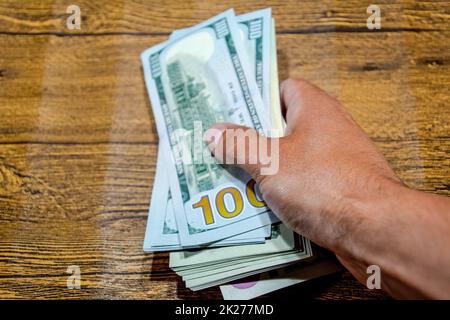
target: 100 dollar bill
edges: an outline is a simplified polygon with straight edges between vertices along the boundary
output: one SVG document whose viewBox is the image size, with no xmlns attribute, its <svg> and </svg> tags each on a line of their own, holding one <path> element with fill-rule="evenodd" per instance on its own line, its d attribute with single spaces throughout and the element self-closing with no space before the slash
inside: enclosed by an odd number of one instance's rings
<svg viewBox="0 0 450 320">
<path fill-rule="evenodd" d="M 173 205 L 173 202 L 169 190 L 169 183 L 167 179 L 167 170 L 163 155 L 165 151 L 164 145 L 160 145 L 158 152 L 157 171 L 153 183 L 153 188 L 147 226 L 144 241 L 144 251 L 150 252 L 161 251 L 170 251 L 193 248 L 198 248 L 198 246 L 192 247 L 182 247 L 180 243 Z M 207 247 L 215 247 L 244 244 L 264 243 L 266 238 L 271 234 L 271 226 L 269 225 L 235 236 L 231 237 L 212 243 Z M 169 199 L 166 201 L 161 199 Z"/>
<path fill-rule="evenodd" d="M 249 175 L 238 169 L 232 171 L 226 170 L 212 159 L 202 141 L 198 141 L 198 130 L 201 134 L 215 122 L 229 122 L 253 127 L 262 132 L 268 128 L 258 87 L 255 80 L 248 75 L 249 67 L 242 38 L 237 37 L 238 31 L 233 11 L 229 10 L 190 29 L 186 34 L 149 49 L 142 54 L 145 78 L 150 97 L 160 139 L 172 151 L 166 155 L 170 185 L 181 245 L 195 245 L 215 241 L 258 228 L 277 220 L 266 206 L 254 206 L 246 196 L 250 179 Z M 191 162 L 198 154 L 204 155 L 201 162 Z"/>
<path fill-rule="evenodd" d="M 309 264 L 303 265 L 294 264 L 280 269 L 260 274 L 257 281 L 254 278 L 240 281 L 235 283 L 220 286 L 221 292 L 225 300 L 247 300 L 290 286 L 315 278 L 337 272 L 342 270 L 342 266 L 334 259 L 327 259 L 325 260 L 320 260 Z"/>
<path fill-rule="evenodd" d="M 270 114 L 271 129 L 283 130 L 277 121 L 282 117 L 279 103 L 279 92 L 272 89 L 278 90 L 277 63 L 275 45 L 275 38 L 274 21 L 271 16 L 271 9 L 269 8 L 237 16 L 240 33 L 247 50 L 251 75 L 255 78 L 263 100 L 265 108 Z M 161 250 L 162 251 L 183 249 L 180 243 L 173 205 L 173 200 L 170 193 L 166 175 L 161 174 L 160 171 L 165 171 L 166 167 L 161 150 L 158 151 L 157 172 L 154 183 L 156 187 L 153 192 L 149 216 L 148 232 L 151 236 L 146 234 L 144 249 L 147 251 Z M 209 246 L 219 246 L 235 244 L 246 244 L 264 242 L 264 238 L 270 236 L 271 230 L 270 225 L 216 242 Z M 169 38 L 174 39 L 188 32 L 190 28 L 175 30 Z M 167 198 L 166 204 L 160 200 Z M 270 98 L 272 94 L 274 99 Z"/>
<path fill-rule="evenodd" d="M 273 27 L 273 20 L 271 14 L 271 8 L 268 8 L 240 15 L 236 17 L 239 32 L 238 34 L 241 38 L 245 48 L 245 52 L 248 57 L 248 75 L 254 77 L 260 92 L 266 112 L 270 112 L 271 102 L 271 76 L 273 76 L 270 69 L 273 68 L 272 49 L 272 45 L 275 45 L 275 36 L 272 32 Z M 189 32 L 192 27 L 176 30 L 171 34 L 170 39 L 175 39 Z M 273 57 L 276 63 L 276 51 Z M 278 76 L 275 85 L 278 86 Z M 279 100 L 279 96 L 277 96 L 275 100 Z"/>
</svg>

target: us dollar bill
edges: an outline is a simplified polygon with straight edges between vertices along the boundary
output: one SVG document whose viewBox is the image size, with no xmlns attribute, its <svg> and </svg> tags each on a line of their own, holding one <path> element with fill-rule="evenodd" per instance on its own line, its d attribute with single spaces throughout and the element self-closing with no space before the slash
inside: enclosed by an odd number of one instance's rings
<svg viewBox="0 0 450 320">
<path fill-rule="evenodd" d="M 238 25 L 240 30 L 240 35 L 243 39 L 248 53 L 250 69 L 250 73 L 254 75 L 256 81 L 262 97 L 266 112 L 269 116 L 269 124 L 271 129 L 269 133 L 271 137 L 279 137 L 284 135 L 284 127 L 283 118 L 281 112 L 279 86 L 277 57 L 275 21 L 272 17 L 271 8 L 268 8 L 260 10 L 237 16 Z"/>
<path fill-rule="evenodd" d="M 194 251 L 186 251 L 174 252 L 170 254 L 170 268 L 175 269 L 190 266 L 199 266 L 203 264 L 211 265 L 212 264 L 229 260 L 233 261 L 250 256 L 259 256 L 265 254 L 272 254 L 292 250 L 295 246 L 295 234 L 289 229 L 283 225 L 272 226 L 273 236 L 263 244 L 259 244 L 236 247 L 232 247 Z"/>
<path fill-rule="evenodd" d="M 237 16 L 238 27 L 239 27 L 241 37 L 248 53 L 250 73 L 254 77 L 260 92 L 266 112 L 270 112 L 270 94 L 271 74 L 270 70 L 271 66 L 271 23 L 272 25 L 271 9 L 269 8 Z"/>
<path fill-rule="evenodd" d="M 202 248 L 198 246 L 182 247 L 180 241 L 175 216 L 172 199 L 167 178 L 167 170 L 163 155 L 165 151 L 164 146 L 160 146 L 158 152 L 157 165 L 157 169 L 153 184 L 153 188 L 146 231 L 144 241 L 144 251 L 150 252 L 163 251 L 173 251 L 187 249 Z M 207 248 L 211 248 L 224 246 L 248 244 L 262 244 L 272 231 L 270 225 L 262 227 L 239 235 L 220 240 L 207 245 Z M 166 202 L 160 200 L 168 198 Z"/>
<path fill-rule="evenodd" d="M 276 31 L 275 20 L 273 17 L 271 21 L 270 54 L 270 112 L 270 123 L 273 130 L 271 136 L 274 137 L 280 137 L 284 136 L 284 131 L 286 125 L 281 111 L 280 96 L 280 87 L 278 73 L 277 47 L 276 40 Z"/>
<path fill-rule="evenodd" d="M 265 108 L 270 114 L 271 129 L 283 129 L 276 121 L 282 117 L 279 102 L 277 66 L 274 21 L 271 16 L 271 9 L 267 8 L 246 14 L 237 17 L 240 34 L 247 50 L 250 68 L 260 91 Z M 166 170 L 161 147 L 158 154 L 157 172 L 154 183 L 157 188 L 153 193 L 149 218 L 148 232 L 153 235 L 150 240 L 150 235 L 146 233 L 145 243 L 144 247 L 146 251 L 170 251 L 183 249 L 180 243 L 171 194 L 166 180 L 162 177 L 161 170 Z M 261 243 L 272 233 L 270 225 L 213 243 L 208 247 L 242 244 Z M 189 28 L 175 30 L 171 35 L 171 40 L 187 32 Z M 167 198 L 166 203 L 161 202 L 163 198 Z M 272 102 L 271 96 L 275 96 Z"/>
<path fill-rule="evenodd" d="M 142 54 L 145 78 L 151 101 L 161 143 L 165 143 L 171 151 L 166 154 L 166 160 L 169 165 L 169 183 L 173 201 L 180 241 L 183 246 L 194 245 L 216 241 L 261 227 L 277 220 L 266 206 L 253 206 L 245 197 L 250 177 L 240 169 L 226 170 L 213 160 L 200 139 L 188 139 L 194 134 L 202 133 L 215 122 L 230 122 L 253 127 L 263 133 L 268 127 L 258 86 L 253 78 L 248 76 L 248 60 L 242 40 L 237 35 L 238 29 L 233 10 L 229 10 L 190 29 L 186 34 L 149 49 Z M 185 161 L 194 158 L 199 155 L 203 156 L 201 163 Z M 222 204 L 221 209 L 213 206 L 218 202 Z M 179 132 L 183 132 L 182 139 Z"/>
<path fill-rule="evenodd" d="M 184 276 L 183 276 L 186 286 L 193 290 L 199 290 L 231 281 L 254 274 L 270 270 L 291 264 L 303 260 L 311 260 L 311 252 L 308 250 L 294 250 L 288 253 L 279 253 L 266 256 L 259 261 L 247 261 L 233 265 L 215 269 L 203 272 L 199 272 Z"/>
<path fill-rule="evenodd" d="M 271 8 L 267 8 L 238 16 L 237 19 L 241 37 L 243 38 L 248 53 L 250 69 L 250 73 L 254 75 L 256 81 L 262 97 L 265 109 L 269 116 L 269 124 L 271 129 L 269 133 L 271 137 L 280 137 L 284 135 L 284 123 L 281 111 L 278 72 L 276 41 L 275 19 L 272 19 Z"/>
<path fill-rule="evenodd" d="M 278 121 L 281 116 L 279 100 L 279 92 L 277 60 L 275 30 L 275 22 L 271 14 L 271 8 L 266 8 L 237 16 L 236 20 L 238 23 L 239 34 L 245 47 L 249 62 L 249 76 L 254 76 L 256 82 L 263 100 L 264 108 L 270 115 L 271 130 L 283 130 Z M 187 33 L 192 27 L 176 30 L 171 34 L 170 38 L 174 39 Z M 271 120 L 273 118 L 277 119 L 275 122 Z"/>
<path fill-rule="evenodd" d="M 309 263 L 302 266 L 295 264 L 279 269 L 259 274 L 256 280 L 254 276 L 250 279 L 243 279 L 237 282 L 220 286 L 221 292 L 225 300 L 247 300 L 290 286 L 294 285 L 319 277 L 341 271 L 343 267 L 334 259 L 329 258 Z"/>
</svg>

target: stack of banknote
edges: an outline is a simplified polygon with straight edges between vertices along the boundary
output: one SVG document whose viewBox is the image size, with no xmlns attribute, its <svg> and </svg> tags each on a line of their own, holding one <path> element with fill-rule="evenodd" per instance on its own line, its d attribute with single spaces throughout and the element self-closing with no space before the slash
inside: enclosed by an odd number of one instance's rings
<svg viewBox="0 0 450 320">
<path fill-rule="evenodd" d="M 297 234 L 282 224 L 266 205 L 255 183 L 247 173 L 233 166 L 223 166 L 214 159 L 204 142 L 204 133 L 213 123 L 226 122 L 255 128 L 262 134 L 272 136 L 282 136 L 284 127 L 280 108 L 275 31 L 275 24 L 270 8 L 236 16 L 233 10 L 228 10 L 197 25 L 174 31 L 166 41 L 144 51 L 141 56 L 145 79 L 160 140 L 158 158 L 144 243 L 144 251 L 170 251 L 170 267 L 183 278 L 188 288 L 198 290 L 302 262 L 302 269 L 306 263 L 310 269 L 315 257 L 310 241 Z M 229 293 L 232 287 L 223 286 L 224 296 L 237 297 Z M 325 272 L 305 273 L 310 278 Z"/>
</svg>

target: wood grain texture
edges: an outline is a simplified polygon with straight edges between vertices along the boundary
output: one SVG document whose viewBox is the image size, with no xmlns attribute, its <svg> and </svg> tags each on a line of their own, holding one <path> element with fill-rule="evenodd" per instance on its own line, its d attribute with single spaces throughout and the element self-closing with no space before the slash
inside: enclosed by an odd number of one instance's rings
<svg viewBox="0 0 450 320">
<path fill-rule="evenodd" d="M 155 166 L 158 140 L 138 57 L 142 50 L 164 40 L 172 29 L 188 26 L 229 7 L 241 12 L 272 6 L 277 22 L 280 78 L 303 77 L 324 88 L 342 101 L 357 121 L 375 141 L 400 177 L 410 186 L 423 190 L 449 195 L 450 141 L 449 85 L 450 81 L 449 2 L 406 1 L 381 4 L 383 30 L 374 32 L 365 29 L 367 3 L 356 1 L 269 1 L 262 4 L 256 1 L 209 1 L 207 7 L 199 1 L 176 2 L 166 1 L 77 1 L 83 14 L 82 30 L 69 32 L 65 27 L 67 1 L 0 1 L 0 298 L 123 298 L 128 299 L 221 298 L 217 288 L 193 293 L 184 287 L 180 279 L 168 269 L 167 253 L 146 254 L 141 251 Z M 332 298 L 355 299 L 386 298 L 382 293 L 365 289 L 348 274 L 344 273 L 285 290 L 270 296 L 281 299 L 285 293 L 307 298 L 328 299 Z M 67 269 L 70 265 L 81 266 L 82 290 L 66 289 Z"/>
<path fill-rule="evenodd" d="M 152 0 L 116 1 L 100 0 L 96 1 L 82 0 L 75 1 L 83 13 L 82 29 L 68 32 L 65 26 L 66 10 L 67 6 L 76 3 L 64 0 L 46 0 L 40 1 L 18 0 L 2 0 L 0 7 L 0 33 L 32 33 L 111 34 L 168 34 L 174 29 L 194 24 L 229 8 L 234 8 L 238 14 L 270 6 L 277 21 L 278 32 L 289 32 L 296 33 L 303 32 L 352 31 L 367 31 L 366 24 L 368 2 L 355 0 L 337 1 L 327 0 L 323 1 L 309 0 L 298 1 L 294 0 L 272 0 L 266 1 L 250 0 L 246 1 L 234 0 L 223 1 L 217 0 L 202 1 L 190 0 L 186 1 Z M 383 0 L 376 3 L 381 7 L 383 20 L 383 29 L 387 31 L 412 30 L 416 31 L 429 30 L 449 30 L 448 21 L 450 17 L 450 4 L 446 1 L 395 1 Z"/>
</svg>

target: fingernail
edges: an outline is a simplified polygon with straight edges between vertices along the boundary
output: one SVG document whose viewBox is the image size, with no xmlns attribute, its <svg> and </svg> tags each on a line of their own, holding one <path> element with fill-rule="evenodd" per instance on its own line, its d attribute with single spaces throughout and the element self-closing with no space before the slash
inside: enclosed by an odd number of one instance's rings
<svg viewBox="0 0 450 320">
<path fill-rule="evenodd" d="M 226 126 L 222 124 L 215 124 L 207 130 L 206 131 L 204 136 L 205 144 L 206 142 L 208 148 L 209 148 L 213 153 L 215 149 L 221 138 L 223 133 L 226 129 Z"/>
</svg>

